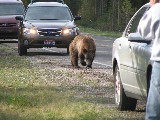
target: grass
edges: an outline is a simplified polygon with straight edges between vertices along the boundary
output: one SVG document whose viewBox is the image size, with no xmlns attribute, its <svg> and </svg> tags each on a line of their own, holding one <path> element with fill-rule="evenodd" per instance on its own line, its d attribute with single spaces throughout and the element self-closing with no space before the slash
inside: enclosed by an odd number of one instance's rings
<svg viewBox="0 0 160 120">
<path fill-rule="evenodd" d="M 25 56 L 19 57 L 16 50 L 0 44 L 0 57 L 1 55 L 0 64 L 0 120 L 144 120 L 144 112 L 122 112 L 118 111 L 113 107 L 108 106 L 113 104 L 113 96 L 106 94 L 108 90 L 112 92 L 113 85 L 111 81 L 104 80 L 109 83 L 104 85 L 102 83 L 97 81 L 102 80 L 101 72 L 98 76 L 94 74 L 96 73 L 80 71 L 74 72 L 76 71 L 72 69 L 62 68 L 58 68 L 52 69 L 40 67 L 38 69 L 34 66 L 27 59 Z M 101 94 L 97 94 L 98 92 L 103 93 Z M 107 79 L 107 76 L 103 77 Z"/>
<path fill-rule="evenodd" d="M 116 32 L 104 31 L 97 29 L 98 30 L 94 29 L 81 26 L 77 26 L 79 27 L 81 32 L 86 33 L 95 34 L 96 35 L 103 36 L 112 37 L 116 38 L 122 36 L 122 33 L 120 32 Z"/>
</svg>

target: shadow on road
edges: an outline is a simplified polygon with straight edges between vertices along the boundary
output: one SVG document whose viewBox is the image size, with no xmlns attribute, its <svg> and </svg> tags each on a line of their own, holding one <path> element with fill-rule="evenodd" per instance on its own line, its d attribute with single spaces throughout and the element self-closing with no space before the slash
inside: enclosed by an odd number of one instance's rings
<svg viewBox="0 0 160 120">
<path fill-rule="evenodd" d="M 52 56 L 68 56 L 68 54 L 66 53 L 52 52 L 27 52 L 27 56 L 37 56 L 41 55 Z"/>
</svg>

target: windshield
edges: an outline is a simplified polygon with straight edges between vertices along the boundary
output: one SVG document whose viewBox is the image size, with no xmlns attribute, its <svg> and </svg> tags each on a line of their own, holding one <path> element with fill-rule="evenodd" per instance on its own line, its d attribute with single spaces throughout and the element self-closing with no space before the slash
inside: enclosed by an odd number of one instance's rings
<svg viewBox="0 0 160 120">
<path fill-rule="evenodd" d="M 28 9 L 25 16 L 25 20 L 67 20 L 71 21 L 72 19 L 71 13 L 70 12 L 68 8 L 66 7 L 32 7 L 28 8 Z"/>
<path fill-rule="evenodd" d="M 63 0 L 45 0 L 45 2 L 59 2 L 64 3 Z M 32 2 L 44 2 L 44 0 L 32 0 Z"/>
<path fill-rule="evenodd" d="M 22 4 L 0 4 L 0 16 L 7 15 L 23 15 L 24 12 L 24 8 Z"/>
</svg>

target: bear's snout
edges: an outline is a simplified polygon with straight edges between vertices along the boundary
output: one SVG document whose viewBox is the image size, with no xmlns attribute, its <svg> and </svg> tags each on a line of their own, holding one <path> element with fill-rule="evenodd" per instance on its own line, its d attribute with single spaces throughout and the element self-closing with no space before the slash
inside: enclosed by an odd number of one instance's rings
<svg viewBox="0 0 160 120">
<path fill-rule="evenodd" d="M 86 59 L 86 67 L 88 68 L 92 68 L 92 65 L 93 59 L 89 58 L 91 59 Z"/>
<path fill-rule="evenodd" d="M 92 66 L 91 65 L 87 65 L 86 68 L 92 68 Z"/>
<path fill-rule="evenodd" d="M 81 65 L 84 66 L 86 66 L 86 62 L 85 61 L 81 61 Z"/>
</svg>

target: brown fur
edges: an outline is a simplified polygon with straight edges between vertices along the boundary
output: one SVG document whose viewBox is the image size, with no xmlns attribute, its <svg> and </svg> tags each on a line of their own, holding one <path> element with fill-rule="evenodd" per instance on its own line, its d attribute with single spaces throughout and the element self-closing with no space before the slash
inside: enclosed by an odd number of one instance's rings
<svg viewBox="0 0 160 120">
<path fill-rule="evenodd" d="M 81 65 L 84 66 L 89 67 L 87 68 L 92 68 L 92 63 L 94 59 L 96 50 L 96 46 L 94 41 L 92 37 L 81 35 L 77 35 L 79 36 L 76 36 L 72 42 L 69 47 L 70 57 L 71 62 L 72 66 L 77 67 L 78 67 L 78 60 L 80 60 Z"/>
</svg>

